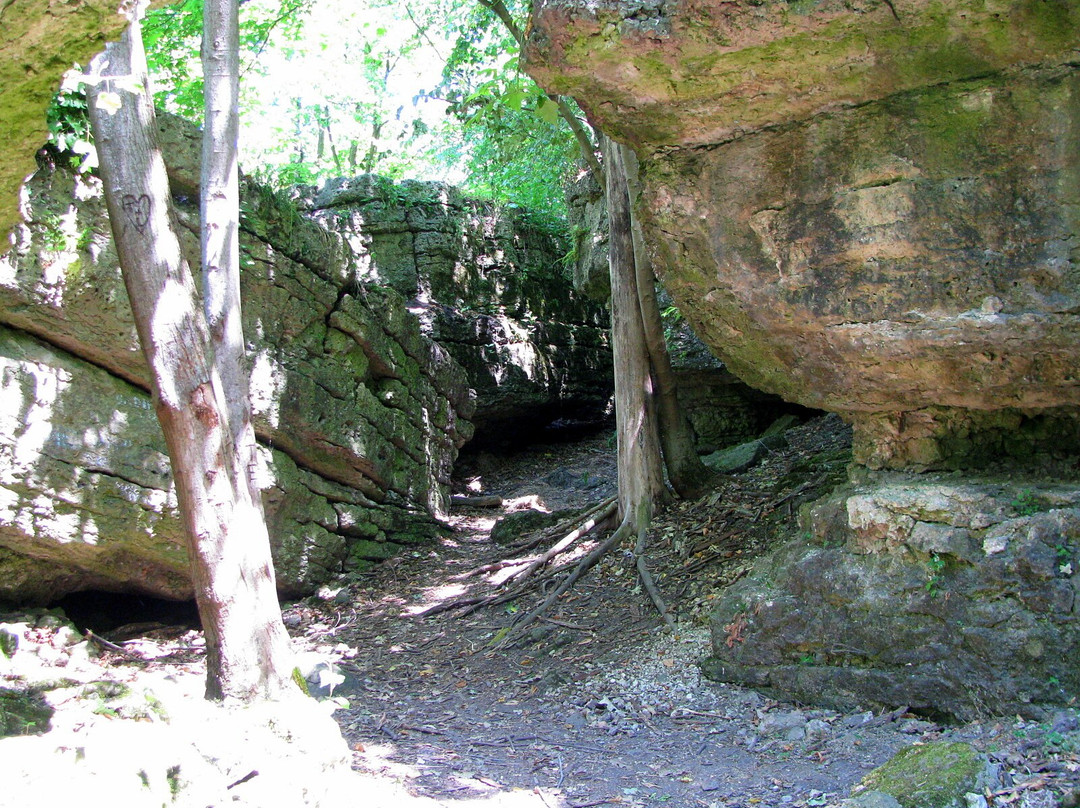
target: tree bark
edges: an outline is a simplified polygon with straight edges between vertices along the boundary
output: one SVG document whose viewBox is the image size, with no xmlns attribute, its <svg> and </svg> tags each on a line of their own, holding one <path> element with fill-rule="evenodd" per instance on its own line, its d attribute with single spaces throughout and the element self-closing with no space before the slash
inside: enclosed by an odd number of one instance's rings
<svg viewBox="0 0 1080 808">
<path fill-rule="evenodd" d="M 633 211 L 640 191 L 636 156 L 630 148 L 620 144 L 618 148 L 625 168 L 630 205 L 637 292 L 646 344 L 651 367 L 658 418 L 661 447 L 669 481 L 677 493 L 685 499 L 700 496 L 715 475 L 705 465 L 697 454 L 692 427 L 678 400 L 677 384 L 671 362 L 656 294 L 656 280 L 638 217 Z"/>
<path fill-rule="evenodd" d="M 214 369 L 219 375 L 229 408 L 229 425 L 238 447 L 255 444 L 251 421 L 241 315 L 238 230 L 239 192 L 238 152 L 239 43 L 238 10 L 235 0 L 205 0 L 203 7 L 203 40 L 201 53 L 204 77 L 204 122 L 200 184 L 201 240 L 203 304 L 213 350 Z"/>
<path fill-rule="evenodd" d="M 155 141 L 154 116 L 138 22 L 136 18 L 120 43 L 111 43 L 90 67 L 97 76 L 133 77 L 143 85 L 139 92 L 118 91 L 131 82 L 103 79 L 88 91 L 91 120 L 114 238 L 142 348 L 150 370 L 155 409 L 167 443 L 207 647 L 207 698 L 280 698 L 297 691 L 291 680 L 292 655 L 279 611 L 267 532 L 258 498 L 253 496 L 248 473 L 249 457 L 237 454 L 226 391 L 214 362 L 210 333 L 188 265 L 182 257 L 174 223 L 165 168 Z M 242 336 L 229 344 L 243 350 Z M 121 108 L 110 112 L 118 94 Z"/>
<path fill-rule="evenodd" d="M 663 501 L 667 493 L 663 480 L 657 423 L 654 409 L 651 370 L 637 290 L 633 240 L 628 186 L 620 146 L 601 136 L 605 172 L 609 222 L 609 265 L 611 281 L 612 336 L 614 360 L 620 520 L 636 535 L 651 520 L 655 503 Z"/>
</svg>

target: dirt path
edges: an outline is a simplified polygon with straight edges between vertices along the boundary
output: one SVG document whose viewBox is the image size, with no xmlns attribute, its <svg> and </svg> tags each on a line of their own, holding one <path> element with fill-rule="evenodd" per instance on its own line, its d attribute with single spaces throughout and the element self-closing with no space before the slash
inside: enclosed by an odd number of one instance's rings
<svg viewBox="0 0 1080 808">
<path fill-rule="evenodd" d="M 287 616 L 313 646 L 339 657 L 345 680 L 335 692 L 348 698 L 351 707 L 336 713 L 361 769 L 400 778 L 412 792 L 447 801 L 526 789 L 548 806 L 638 805 L 709 806 L 820 806 L 837 804 L 866 773 L 912 741 L 958 736 L 1000 755 L 1013 754 L 1014 769 L 1022 773 L 1044 750 L 1015 751 L 1015 723 L 991 722 L 947 730 L 910 715 L 841 714 L 774 702 L 754 692 L 703 681 L 694 662 L 710 650 L 703 618 L 716 586 L 744 574 L 753 556 L 789 525 L 800 501 L 820 495 L 843 465 L 848 434 L 835 418 L 793 431 L 790 446 L 753 471 L 729 479 L 719 494 L 675 507 L 656 523 L 652 563 L 661 589 L 679 617 L 678 632 L 667 632 L 633 577 L 633 560 L 623 552 L 607 558 L 519 643 L 497 650 L 490 646 L 519 610 L 529 609 L 540 597 L 484 609 L 462 618 L 450 612 L 421 618 L 420 612 L 470 589 L 490 590 L 491 580 L 465 573 L 508 553 L 488 536 L 496 513 L 477 510 L 454 516 L 454 531 L 437 546 L 384 566 L 321 606 L 294 605 Z M 483 456 L 471 462 L 459 483 L 474 493 L 500 493 L 513 509 L 529 502 L 551 507 L 578 507 L 615 491 L 614 462 L 606 437 L 567 446 L 536 447 L 504 464 Z"/>
</svg>

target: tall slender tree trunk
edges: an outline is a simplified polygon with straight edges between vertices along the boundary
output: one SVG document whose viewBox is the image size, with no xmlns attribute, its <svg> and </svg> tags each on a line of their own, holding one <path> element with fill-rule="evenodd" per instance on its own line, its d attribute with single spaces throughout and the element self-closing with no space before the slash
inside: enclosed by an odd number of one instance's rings
<svg viewBox="0 0 1080 808">
<path fill-rule="evenodd" d="M 613 327 L 617 427 L 620 442 L 619 474 L 622 493 L 624 473 L 632 477 L 626 482 L 627 495 L 619 494 L 624 520 L 631 500 L 640 504 L 649 499 L 648 512 L 651 518 L 652 494 L 663 499 L 667 494 L 661 469 L 666 466 L 672 487 L 683 497 L 697 496 L 707 485 L 712 475 L 696 453 L 691 426 L 677 400 L 677 388 L 663 332 L 662 322 L 655 294 L 655 278 L 633 210 L 638 163 L 630 148 L 613 142 L 597 131 L 604 163 L 598 161 L 587 132 L 562 96 L 548 96 L 558 105 L 560 117 L 569 125 L 593 174 L 605 190 L 609 215 Z M 524 32 L 503 0 L 476 0 L 499 18 L 522 50 L 525 46 Z M 620 413 L 620 407 L 637 407 L 637 389 L 647 390 L 642 407 L 653 415 L 638 423 L 636 412 Z M 637 436 L 623 434 L 624 428 L 642 430 Z M 654 456 L 652 446 L 662 443 L 663 455 L 657 448 Z M 639 365 L 639 355 L 644 355 L 644 371 Z M 624 298 L 616 301 L 616 285 Z M 627 442 L 625 459 L 622 443 Z"/>
<path fill-rule="evenodd" d="M 636 287 L 654 387 L 662 452 L 670 483 L 680 497 L 689 498 L 701 495 L 715 475 L 702 461 L 697 453 L 691 424 L 678 400 L 677 384 L 664 333 L 661 314 L 656 294 L 656 279 L 639 220 L 634 212 L 640 191 L 637 157 L 629 147 L 620 144 L 618 148 L 625 170 L 631 213 Z"/>
<path fill-rule="evenodd" d="M 90 67 L 99 76 L 134 77 L 145 89 L 119 92 L 131 80 L 101 80 L 88 91 L 91 119 L 115 242 L 144 355 L 149 366 L 155 407 L 168 448 L 208 652 L 207 698 L 281 698 L 295 691 L 288 638 L 281 621 L 265 521 L 249 475 L 251 455 L 238 452 L 230 413 L 242 402 L 226 386 L 217 367 L 211 333 L 177 237 L 164 164 L 155 141 L 154 115 L 137 17 L 120 43 L 111 43 Z M 239 315 L 227 303 L 215 328 Z M 226 341 L 221 350 L 243 349 L 242 336 Z M 240 356 L 226 360 L 242 367 Z"/>
<path fill-rule="evenodd" d="M 205 0 L 203 7 L 203 40 L 201 52 L 204 78 L 204 122 L 200 179 L 201 257 L 203 305 L 213 350 L 214 369 L 220 378 L 228 406 L 230 430 L 238 448 L 253 449 L 255 442 L 248 401 L 248 381 L 241 315 L 239 268 L 239 175 L 238 166 L 239 34 L 238 11 L 235 0 Z"/>
<path fill-rule="evenodd" d="M 612 337 L 614 357 L 619 502 L 622 521 L 635 535 L 651 521 L 655 503 L 662 502 L 666 495 L 656 416 L 654 408 L 651 370 L 637 290 L 630 204 L 623 156 L 619 145 L 601 136 L 609 221 L 609 255 L 611 283 Z"/>
</svg>

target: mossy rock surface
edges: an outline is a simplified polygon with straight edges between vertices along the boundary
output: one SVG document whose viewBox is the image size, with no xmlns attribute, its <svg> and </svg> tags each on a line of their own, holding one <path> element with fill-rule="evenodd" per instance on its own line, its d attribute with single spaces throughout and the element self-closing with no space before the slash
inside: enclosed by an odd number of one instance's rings
<svg viewBox="0 0 1080 808">
<path fill-rule="evenodd" d="M 963 806 L 965 793 L 978 792 L 987 784 L 987 761 L 971 745 L 960 742 L 942 742 L 910 746 L 900 750 L 890 761 L 866 775 L 861 784 L 869 790 L 882 792 L 895 798 L 903 808 L 950 808 Z"/>
<path fill-rule="evenodd" d="M 34 734 L 43 734 L 49 730 L 51 717 L 54 711 L 36 692 L 0 688 L 0 737 Z"/>
</svg>

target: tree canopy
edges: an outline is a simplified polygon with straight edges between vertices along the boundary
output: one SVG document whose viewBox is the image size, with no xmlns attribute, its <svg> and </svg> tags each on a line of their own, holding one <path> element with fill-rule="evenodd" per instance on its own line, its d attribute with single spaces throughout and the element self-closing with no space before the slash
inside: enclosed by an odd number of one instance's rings
<svg viewBox="0 0 1080 808">
<path fill-rule="evenodd" d="M 363 173 L 377 173 L 391 178 L 442 179 L 459 185 L 473 195 L 559 217 L 564 216 L 564 184 L 575 173 L 580 154 L 573 135 L 558 123 L 558 108 L 518 66 L 516 41 L 487 5 L 476 0 L 428 0 L 405 4 L 384 0 L 327 0 L 248 0 L 241 4 L 241 161 L 245 170 L 279 186 Z M 158 106 L 193 120 L 202 120 L 202 78 L 199 54 L 203 0 L 183 0 L 150 13 L 143 29 Z"/>
</svg>

